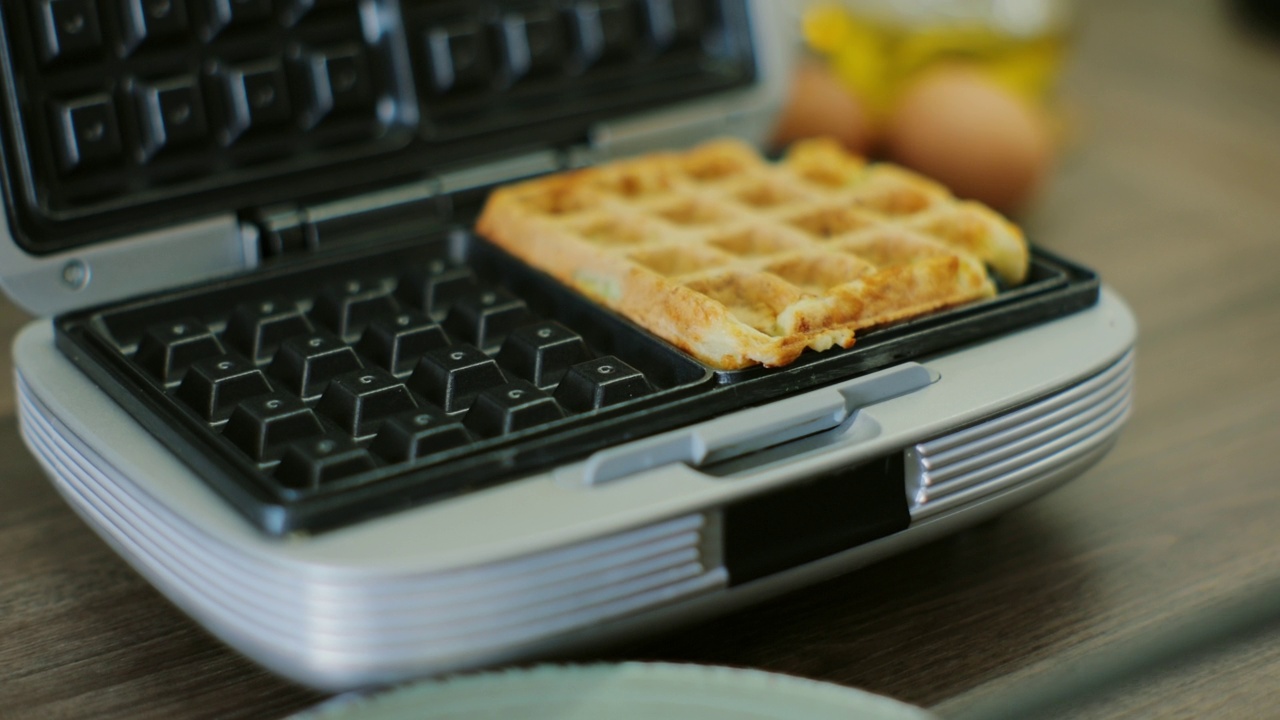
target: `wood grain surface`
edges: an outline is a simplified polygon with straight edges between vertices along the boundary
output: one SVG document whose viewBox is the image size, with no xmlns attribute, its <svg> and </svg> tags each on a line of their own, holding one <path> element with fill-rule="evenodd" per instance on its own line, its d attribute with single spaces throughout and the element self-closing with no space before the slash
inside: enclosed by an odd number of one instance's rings
<svg viewBox="0 0 1280 720">
<path fill-rule="evenodd" d="M 991 523 L 835 580 L 720 619 L 586 659 L 662 659 L 757 667 L 855 686 L 950 713 L 1051 674 L 1073 660 L 1118 648 L 1280 574 L 1280 340 L 1280 43 L 1246 33 L 1221 4 L 1191 0 L 1101 0 L 1084 4 L 1065 96 L 1070 101 L 1069 146 L 1058 173 L 1027 222 L 1036 241 L 1098 269 L 1132 304 L 1140 323 L 1137 409 L 1119 444 L 1103 462 L 1066 487 Z M 22 446 L 12 416 L 12 389 L 0 383 L 0 718 L 243 718 L 278 717 L 322 697 L 269 676 L 207 636 L 125 566 L 57 497 Z M 1084 699 L 1064 717 L 1280 717 L 1280 631 L 1260 629 L 1246 640 L 1133 682 L 1118 693 Z M 10 337 L 23 317 L 8 305 L 0 307 L 0 336 Z"/>
</svg>

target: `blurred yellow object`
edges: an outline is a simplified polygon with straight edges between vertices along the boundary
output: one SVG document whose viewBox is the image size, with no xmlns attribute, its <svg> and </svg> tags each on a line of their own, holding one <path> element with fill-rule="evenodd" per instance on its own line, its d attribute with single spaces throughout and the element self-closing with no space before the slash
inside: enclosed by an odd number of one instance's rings
<svg viewBox="0 0 1280 720">
<path fill-rule="evenodd" d="M 968 15 L 940 12 L 936 16 L 892 17 L 884 13 L 858 13 L 858 2 L 815 4 L 803 14 L 803 34 L 808 47 L 827 60 L 836 74 L 867 106 L 874 118 L 883 122 L 901 93 L 917 75 L 938 64 L 964 63 L 988 75 L 994 82 L 1029 100 L 1041 102 L 1050 95 L 1062 64 L 1066 43 L 1065 22 L 1050 22 L 1047 16 L 1039 25 L 1025 24 L 1014 31 L 996 10 L 1010 3 L 992 3 L 993 11 Z"/>
</svg>

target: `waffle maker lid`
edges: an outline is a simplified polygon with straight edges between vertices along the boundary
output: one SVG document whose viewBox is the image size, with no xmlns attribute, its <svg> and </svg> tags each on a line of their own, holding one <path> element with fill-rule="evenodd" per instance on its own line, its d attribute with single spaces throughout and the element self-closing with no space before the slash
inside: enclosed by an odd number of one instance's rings
<svg viewBox="0 0 1280 720">
<path fill-rule="evenodd" d="M 224 0 L 26 0 L 0 5 L 4 213 L 0 220 L 0 285 L 17 302 L 37 314 L 52 314 L 252 269 L 260 264 L 331 247 L 396 238 L 465 217 L 461 209 L 496 183 L 655 148 L 686 145 L 718 134 L 763 138 L 779 100 L 787 59 L 785 8 L 766 0 Z"/>
</svg>

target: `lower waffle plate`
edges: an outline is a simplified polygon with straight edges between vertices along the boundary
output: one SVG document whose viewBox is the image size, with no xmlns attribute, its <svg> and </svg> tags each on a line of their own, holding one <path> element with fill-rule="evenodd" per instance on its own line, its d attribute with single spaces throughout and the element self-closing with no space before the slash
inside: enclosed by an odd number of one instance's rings
<svg viewBox="0 0 1280 720">
<path fill-rule="evenodd" d="M 472 234 L 456 231 L 363 254 L 336 254 L 207 285 L 63 316 L 55 322 L 60 349 L 265 533 L 315 532 L 503 483 L 610 446 L 934 353 L 1088 307 L 1096 302 L 1099 284 L 1093 273 L 1037 250 L 1028 282 L 985 301 L 860 334 L 852 349 L 806 353 L 788 367 L 715 372 L 618 316 L 594 304 Z"/>
</svg>

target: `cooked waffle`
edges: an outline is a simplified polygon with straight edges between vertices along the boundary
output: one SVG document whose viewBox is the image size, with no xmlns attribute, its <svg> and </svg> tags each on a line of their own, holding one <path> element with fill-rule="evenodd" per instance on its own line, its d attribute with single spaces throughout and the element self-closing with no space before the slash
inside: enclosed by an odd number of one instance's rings
<svg viewBox="0 0 1280 720">
<path fill-rule="evenodd" d="M 737 369 L 758 363 L 774 367 L 790 363 L 806 348 L 851 347 L 855 331 L 994 295 L 986 264 L 1008 285 L 1023 281 L 1029 256 L 1020 230 L 983 205 L 957 200 L 942 186 L 895 166 L 867 163 L 826 140 L 796 144 L 780 163 L 768 163 L 746 144 L 722 139 L 683 153 L 661 153 L 533 180 L 494 191 L 476 225 L 479 232 L 511 253 L 618 312 L 717 369 Z"/>
</svg>

